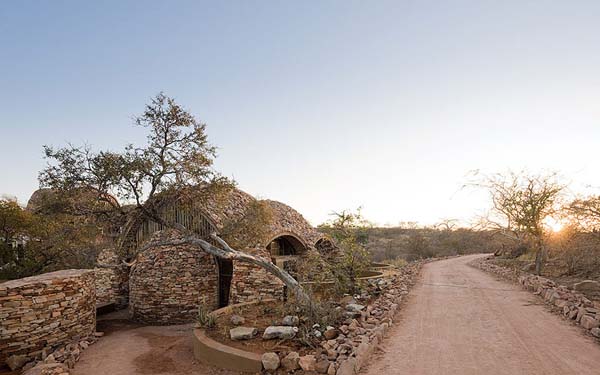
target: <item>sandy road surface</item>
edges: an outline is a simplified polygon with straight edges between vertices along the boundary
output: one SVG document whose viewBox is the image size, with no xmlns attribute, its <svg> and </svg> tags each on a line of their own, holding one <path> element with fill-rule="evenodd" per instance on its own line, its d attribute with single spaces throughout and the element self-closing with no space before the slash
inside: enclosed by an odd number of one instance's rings
<svg viewBox="0 0 600 375">
<path fill-rule="evenodd" d="M 76 365 L 72 375 L 144 375 L 148 374 L 173 375 L 234 375 L 239 373 L 233 371 L 223 370 L 204 365 L 195 360 L 192 350 L 191 325 L 155 327 L 143 327 L 130 322 L 120 316 L 126 316 L 125 311 L 110 314 L 109 319 L 98 321 L 98 329 L 106 333 L 103 338 L 83 352 L 80 360 Z"/>
<path fill-rule="evenodd" d="M 566 375 L 570 374 L 585 375 L 600 375 L 600 345 L 584 335 L 580 329 L 546 310 L 537 297 L 517 287 L 501 281 L 490 275 L 465 265 L 481 254 L 430 263 L 425 266 L 421 277 L 403 311 L 401 317 L 382 346 L 386 353 L 375 356 L 366 372 L 370 375 L 397 374 L 426 375 L 445 374 L 499 374 L 514 375 L 521 374 Z"/>
</svg>

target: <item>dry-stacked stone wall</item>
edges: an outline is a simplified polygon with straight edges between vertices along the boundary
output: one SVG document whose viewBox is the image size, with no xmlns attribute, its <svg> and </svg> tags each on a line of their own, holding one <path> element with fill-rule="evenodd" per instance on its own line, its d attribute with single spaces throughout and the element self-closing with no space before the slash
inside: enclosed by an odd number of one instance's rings
<svg viewBox="0 0 600 375">
<path fill-rule="evenodd" d="M 130 291 L 129 310 L 131 318 L 137 321 L 150 324 L 176 324 L 190 322 L 196 318 L 199 304 L 203 303 L 208 309 L 212 310 L 218 308 L 218 268 L 216 262 L 212 256 L 195 247 L 187 245 L 178 246 L 159 246 L 148 249 L 137 255 L 135 263 L 131 269 L 129 284 Z"/>
<path fill-rule="evenodd" d="M 41 359 L 44 353 L 50 353 L 55 349 L 74 341 L 80 340 L 95 333 L 96 314 L 95 305 L 95 289 L 94 272 L 90 270 L 63 270 L 6 282 L 0 284 L 0 365 L 6 363 L 9 357 L 22 359 L 23 362 Z"/>
<path fill-rule="evenodd" d="M 595 302 L 585 297 L 585 295 L 578 291 L 556 283 L 550 279 L 511 269 L 499 266 L 483 259 L 470 263 L 474 266 L 487 272 L 490 272 L 517 283 L 521 285 L 526 290 L 530 291 L 544 299 L 547 304 L 553 307 L 553 311 L 562 314 L 565 318 L 575 322 L 588 331 L 594 336 L 600 338 L 600 301 Z M 575 285 L 581 288 L 600 288 L 599 283 L 592 281 L 585 281 Z"/>
<path fill-rule="evenodd" d="M 260 267 L 250 264 L 237 261 L 233 265 L 234 269 L 231 287 L 231 298 L 233 303 L 249 302 L 270 299 L 278 299 L 283 297 L 284 283 L 264 269 Z M 268 260 L 267 254 L 261 255 Z M 264 250 L 265 254 L 268 251 Z"/>
<path fill-rule="evenodd" d="M 118 308 L 123 308 L 127 306 L 129 290 L 128 285 L 129 271 L 126 265 L 122 264 L 117 254 L 111 249 L 106 249 L 100 253 L 97 259 L 98 267 L 94 269 L 95 273 L 96 297 L 96 305 L 101 306 L 113 304 Z"/>
</svg>

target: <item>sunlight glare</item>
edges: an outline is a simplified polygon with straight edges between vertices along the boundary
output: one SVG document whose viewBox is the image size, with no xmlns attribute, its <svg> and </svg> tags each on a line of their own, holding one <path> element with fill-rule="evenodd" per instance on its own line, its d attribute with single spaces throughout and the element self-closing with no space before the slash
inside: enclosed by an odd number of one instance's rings
<svg viewBox="0 0 600 375">
<path fill-rule="evenodd" d="M 544 225 L 545 224 L 555 233 L 560 232 L 563 228 L 564 226 L 565 225 L 554 218 L 550 217 L 547 217 L 544 221 Z"/>
</svg>

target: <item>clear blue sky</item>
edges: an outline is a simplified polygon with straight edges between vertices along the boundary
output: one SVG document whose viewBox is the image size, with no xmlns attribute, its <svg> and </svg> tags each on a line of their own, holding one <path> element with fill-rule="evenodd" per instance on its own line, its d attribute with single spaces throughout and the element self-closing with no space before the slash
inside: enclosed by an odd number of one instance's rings
<svg viewBox="0 0 600 375">
<path fill-rule="evenodd" d="M 96 147 L 117 149 L 129 142 L 142 142 L 144 135 L 131 121 L 152 95 L 164 90 L 206 123 L 211 141 L 221 149 L 216 168 L 237 180 L 241 188 L 257 196 L 281 200 L 295 207 L 315 224 L 325 220 L 329 211 L 363 206 L 367 217 L 383 225 L 409 219 L 431 224 L 442 218 L 468 219 L 486 206 L 480 193 L 457 192 L 468 170 L 543 169 L 559 170 L 578 183 L 600 186 L 597 163 L 600 141 L 600 1 L 450 1 L 242 1 L 236 2 L 158 1 L 4 1 L 0 5 L 0 194 L 15 195 L 24 203 L 37 186 L 37 172 L 43 167 L 42 144 L 89 143 Z"/>
</svg>

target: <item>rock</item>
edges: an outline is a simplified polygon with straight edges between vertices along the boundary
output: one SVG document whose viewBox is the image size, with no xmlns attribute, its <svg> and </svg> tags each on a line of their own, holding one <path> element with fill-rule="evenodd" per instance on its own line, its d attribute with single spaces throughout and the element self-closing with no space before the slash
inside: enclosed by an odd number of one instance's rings
<svg viewBox="0 0 600 375">
<path fill-rule="evenodd" d="M 600 327 L 600 321 L 589 315 L 583 315 L 580 322 L 581 326 L 589 330 Z"/>
<path fill-rule="evenodd" d="M 251 339 L 257 335 L 258 331 L 256 328 L 252 327 L 236 327 L 232 329 L 230 329 L 230 338 L 233 340 L 244 340 Z"/>
<path fill-rule="evenodd" d="M 342 298 L 341 297 L 340 303 L 345 304 L 355 304 L 356 302 L 356 300 L 351 296 L 346 296 Z"/>
<path fill-rule="evenodd" d="M 315 371 L 316 363 L 316 359 L 314 355 L 306 355 L 299 358 L 299 364 L 303 371 Z"/>
<path fill-rule="evenodd" d="M 14 371 L 21 368 L 22 367 L 28 362 L 29 362 L 28 358 L 24 355 L 12 355 L 6 359 L 6 363 L 11 370 Z"/>
<path fill-rule="evenodd" d="M 322 360 L 315 363 L 315 372 L 316 370 L 319 374 L 320 373 L 326 374 L 328 370 L 330 365 L 330 361 L 328 360 Z"/>
<path fill-rule="evenodd" d="M 348 358 L 348 359 L 342 362 L 337 370 L 336 375 L 354 375 L 355 373 L 356 359 L 354 358 Z"/>
<path fill-rule="evenodd" d="M 600 338 L 600 328 L 595 328 L 591 329 L 591 334 L 596 337 Z"/>
<path fill-rule="evenodd" d="M 333 361 L 336 360 L 336 359 L 338 355 L 337 351 L 336 351 L 332 349 L 328 349 L 327 352 L 327 357 L 328 359 Z"/>
<path fill-rule="evenodd" d="M 34 361 L 30 361 L 32 362 L 28 362 L 25 366 L 24 365 L 21 371 L 24 372 L 25 372 L 32 368 L 36 365 L 36 362 Z"/>
<path fill-rule="evenodd" d="M 237 326 L 241 325 L 245 323 L 245 318 L 239 315 L 234 314 L 234 315 L 231 316 L 230 321 L 233 325 Z"/>
<path fill-rule="evenodd" d="M 104 332 L 94 332 L 94 336 L 96 337 L 100 337 L 104 336 Z"/>
<path fill-rule="evenodd" d="M 324 332 L 323 333 L 324 337 L 328 340 L 329 340 L 333 339 L 337 337 L 339 333 L 334 327 L 328 326 Z"/>
<path fill-rule="evenodd" d="M 272 371 L 276 370 L 280 365 L 280 361 L 279 357 L 276 353 L 270 352 L 266 353 L 264 353 L 261 358 L 261 361 L 263 366 L 265 370 Z"/>
<path fill-rule="evenodd" d="M 68 374 L 68 368 L 64 364 L 58 363 L 48 363 L 50 364 L 42 363 L 38 363 L 37 365 L 26 371 L 21 375 L 35 375 L 58 374 Z"/>
<path fill-rule="evenodd" d="M 573 289 L 584 292 L 599 291 L 600 291 L 600 282 L 591 280 L 584 280 L 584 281 L 577 283 L 573 284 Z"/>
<path fill-rule="evenodd" d="M 318 330 L 314 330 L 313 333 L 313 334 L 316 338 L 320 338 L 322 337 L 322 333 Z"/>
<path fill-rule="evenodd" d="M 531 262 L 533 263 L 529 263 L 523 266 L 521 270 L 525 272 L 535 271 L 535 263 Z"/>
<path fill-rule="evenodd" d="M 298 316 L 294 316 L 288 315 L 283 318 L 282 323 L 283 326 L 298 326 L 299 322 L 299 318 Z"/>
<path fill-rule="evenodd" d="M 56 363 L 56 362 L 55 358 L 53 354 L 49 354 L 51 355 L 48 355 L 44 361 L 44 363 Z"/>
<path fill-rule="evenodd" d="M 89 343 L 86 341 L 81 341 L 83 342 L 79 342 L 81 343 L 79 344 L 82 349 L 84 350 L 88 348 L 89 347 Z"/>
<path fill-rule="evenodd" d="M 331 363 L 327 371 L 327 375 L 336 375 L 336 368 L 334 363 Z"/>
<path fill-rule="evenodd" d="M 293 339 L 298 331 L 298 327 L 282 326 L 270 326 L 265 329 L 263 336 L 264 339 L 277 339 L 275 338 L 284 339 Z"/>
<path fill-rule="evenodd" d="M 346 306 L 346 310 L 350 312 L 358 312 L 362 311 L 365 307 L 366 306 L 358 304 L 352 303 L 347 305 Z"/>
<path fill-rule="evenodd" d="M 287 370 L 292 371 L 296 370 L 300 368 L 299 363 L 300 357 L 298 353 L 296 352 L 290 352 L 289 354 L 284 357 L 281 361 L 281 365 Z"/>
</svg>

